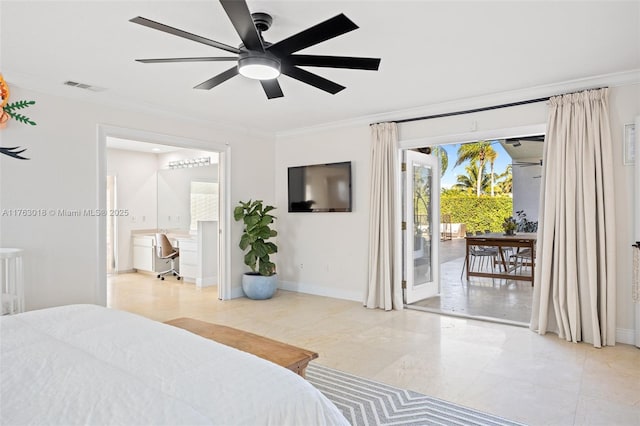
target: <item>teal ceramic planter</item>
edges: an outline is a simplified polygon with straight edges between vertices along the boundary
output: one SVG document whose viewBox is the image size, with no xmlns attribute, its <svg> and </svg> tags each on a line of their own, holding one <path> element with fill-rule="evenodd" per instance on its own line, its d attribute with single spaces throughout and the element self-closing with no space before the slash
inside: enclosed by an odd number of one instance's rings
<svg viewBox="0 0 640 426">
<path fill-rule="evenodd" d="M 277 275 L 267 276 L 263 276 L 256 273 L 245 273 L 242 278 L 242 288 L 246 296 L 251 299 L 259 300 L 270 299 L 275 293 L 277 289 Z"/>
</svg>

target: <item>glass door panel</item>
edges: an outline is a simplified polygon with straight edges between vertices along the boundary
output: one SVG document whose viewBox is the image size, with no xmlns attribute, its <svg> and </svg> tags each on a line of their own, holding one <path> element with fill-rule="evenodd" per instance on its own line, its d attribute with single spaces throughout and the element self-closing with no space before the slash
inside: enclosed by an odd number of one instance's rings
<svg viewBox="0 0 640 426">
<path fill-rule="evenodd" d="M 404 202 L 404 219 L 406 226 L 404 255 L 405 287 L 405 303 L 413 303 L 419 300 L 435 296 L 439 293 L 439 264 L 438 253 L 440 233 L 439 214 L 439 164 L 435 156 L 420 153 L 413 151 L 405 151 L 406 172 L 404 174 L 405 187 Z"/>
</svg>

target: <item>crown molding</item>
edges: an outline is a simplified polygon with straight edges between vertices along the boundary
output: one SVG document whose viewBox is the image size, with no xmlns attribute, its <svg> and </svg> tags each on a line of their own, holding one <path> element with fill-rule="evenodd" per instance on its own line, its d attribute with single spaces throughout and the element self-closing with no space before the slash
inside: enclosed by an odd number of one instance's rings
<svg viewBox="0 0 640 426">
<path fill-rule="evenodd" d="M 393 121 L 409 118 L 485 107 L 526 100 L 603 87 L 617 87 L 635 84 L 640 84 L 640 69 L 594 76 L 516 90 L 500 92 L 469 98 L 463 98 L 445 102 L 425 105 L 420 107 L 360 117 L 353 119 L 337 121 L 315 126 L 289 130 L 275 133 L 277 138 L 337 129 L 347 127 L 369 125 L 373 123 Z"/>
</svg>

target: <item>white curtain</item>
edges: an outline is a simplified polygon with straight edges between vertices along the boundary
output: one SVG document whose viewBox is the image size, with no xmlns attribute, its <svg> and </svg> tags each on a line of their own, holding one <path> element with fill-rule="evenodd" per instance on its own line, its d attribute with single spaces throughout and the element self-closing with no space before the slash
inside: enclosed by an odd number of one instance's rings
<svg viewBox="0 0 640 426">
<path fill-rule="evenodd" d="M 396 123 L 380 123 L 371 126 L 372 145 L 371 160 L 370 205 L 368 275 L 368 283 L 364 303 L 367 308 L 381 308 L 387 310 L 403 308 L 400 280 L 401 263 L 397 262 L 398 254 L 394 248 L 396 235 L 400 230 L 396 229 L 396 200 L 399 195 L 396 189 L 396 181 L 398 174 L 398 133 Z"/>
<path fill-rule="evenodd" d="M 613 166 L 608 108 L 608 89 L 598 89 L 551 98 L 543 160 L 544 169 L 542 181 L 540 208 L 541 215 L 538 233 L 537 258 L 531 328 L 541 334 L 552 331 L 568 341 L 587 341 L 598 347 L 615 344 L 616 290 L 614 239 L 615 235 Z"/>
</svg>

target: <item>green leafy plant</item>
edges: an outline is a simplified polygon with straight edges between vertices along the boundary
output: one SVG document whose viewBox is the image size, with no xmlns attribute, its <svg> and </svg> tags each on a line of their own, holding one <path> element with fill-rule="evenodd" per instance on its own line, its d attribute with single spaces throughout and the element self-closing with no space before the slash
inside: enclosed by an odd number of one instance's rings
<svg viewBox="0 0 640 426">
<path fill-rule="evenodd" d="M 508 233 L 514 232 L 517 228 L 518 225 L 514 217 L 506 217 L 503 222 L 502 226 L 505 232 Z"/>
<path fill-rule="evenodd" d="M 517 229 L 520 232 L 536 232 L 538 227 L 538 221 L 530 221 L 526 218 L 526 214 L 523 209 L 519 211 L 516 211 L 517 221 L 518 224 Z"/>
<path fill-rule="evenodd" d="M 502 228 L 502 224 L 505 217 L 512 215 L 513 209 L 513 205 L 512 198 L 507 196 L 500 196 L 492 197 L 483 195 L 478 198 L 475 193 L 469 194 L 452 190 L 444 192 L 441 196 L 441 204 L 440 209 L 443 214 L 449 214 L 451 218 L 451 223 L 465 223 L 467 231 L 479 231 L 490 230 L 494 232 L 499 232 Z M 427 214 L 421 210 L 419 214 Z"/>
<path fill-rule="evenodd" d="M 265 241 L 270 238 L 277 236 L 277 231 L 271 229 L 271 225 L 274 221 L 277 218 L 268 213 L 276 208 L 272 206 L 263 206 L 263 200 L 250 200 L 247 202 L 241 202 L 234 208 L 234 217 L 235 221 L 243 221 L 244 225 L 243 233 L 240 240 L 239 247 L 245 252 L 244 262 L 253 272 L 265 276 L 270 276 L 276 274 L 276 265 L 270 261 L 270 255 L 277 252 L 277 246 L 272 242 Z"/>
</svg>

